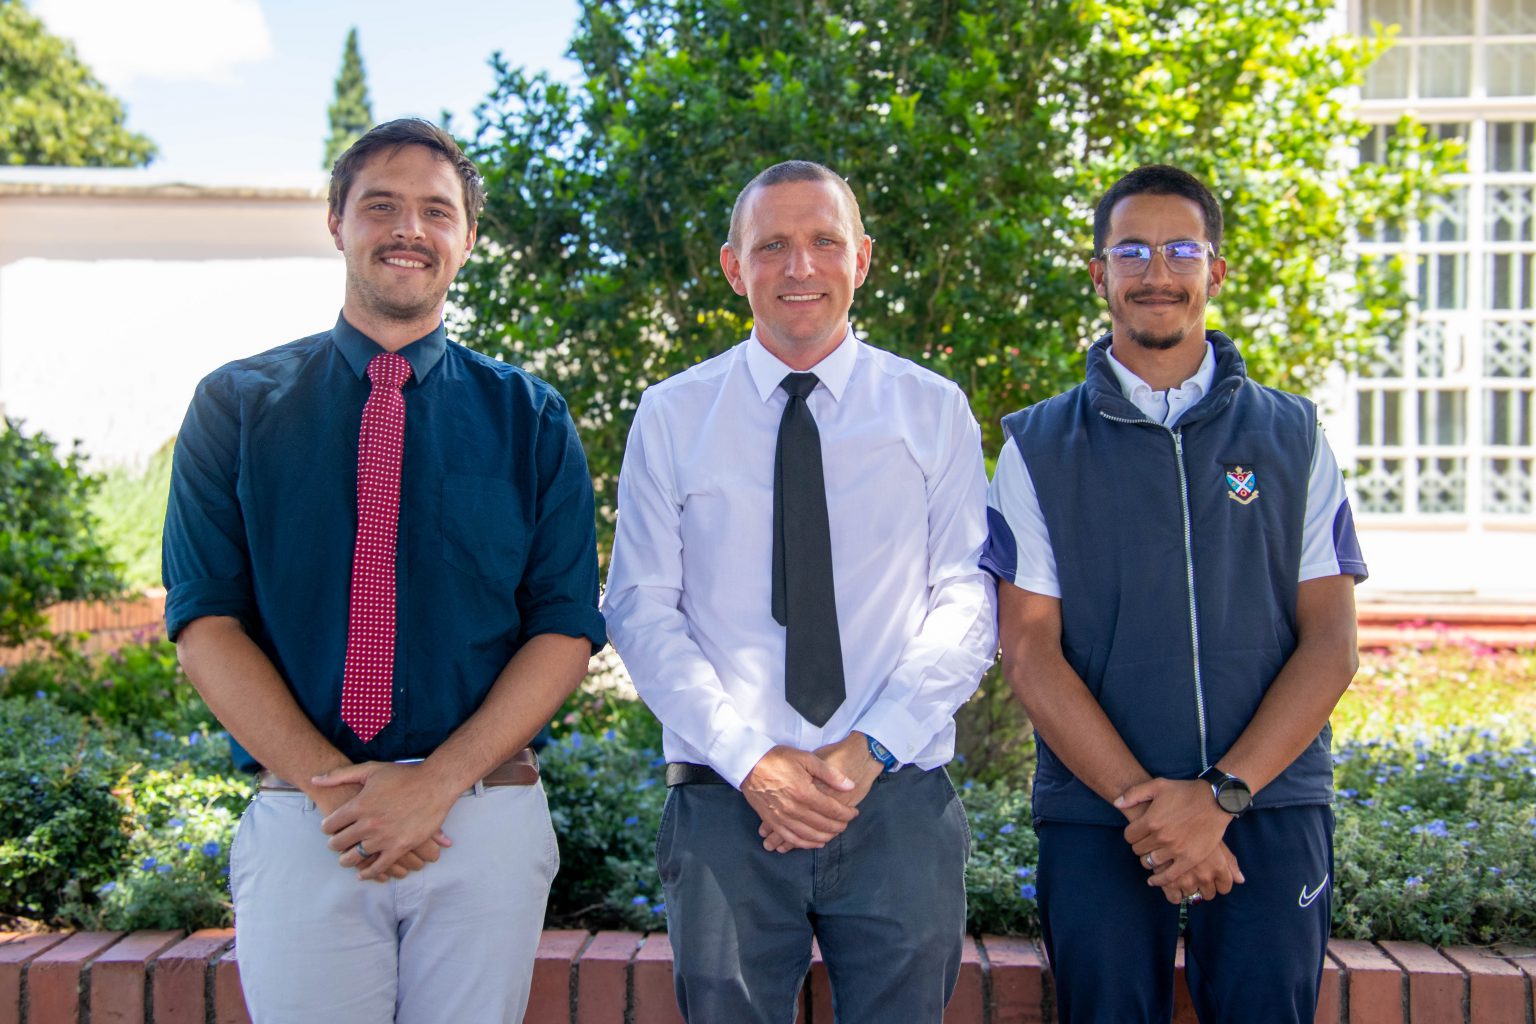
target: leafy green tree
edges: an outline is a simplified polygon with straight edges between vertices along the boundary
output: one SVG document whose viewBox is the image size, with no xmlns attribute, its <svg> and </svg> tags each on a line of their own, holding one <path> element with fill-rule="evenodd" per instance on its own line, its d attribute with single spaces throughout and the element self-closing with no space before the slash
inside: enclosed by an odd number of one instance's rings
<svg viewBox="0 0 1536 1024">
<path fill-rule="evenodd" d="M 121 591 L 116 568 L 106 549 L 93 535 L 94 521 L 87 504 L 98 481 L 85 471 L 78 447 L 61 459 L 47 434 L 23 434 L 20 423 L 6 418 L 0 434 L 0 646 L 13 646 L 46 633 L 45 607 L 60 601 L 111 596 Z"/>
<path fill-rule="evenodd" d="M 820 160 L 849 177 L 876 245 L 874 271 L 855 299 L 854 323 L 868 338 L 962 383 L 995 452 L 1000 415 L 1068 386 L 1079 377 L 1084 348 L 1108 323 L 1087 276 L 1093 202 L 1116 177 L 1142 162 L 1176 162 L 1211 182 L 1226 206 L 1231 274 L 1212 315 L 1243 343 L 1257 378 L 1298 387 L 1317 381 L 1324 368 L 1390 326 L 1403 304 L 1391 266 L 1353 266 L 1345 245 L 1360 226 L 1399 218 L 1417 204 L 1441 154 L 1405 124 L 1382 162 L 1356 169 L 1348 153 L 1363 131 L 1343 100 L 1382 43 L 1322 33 L 1335 0 L 696 0 L 584 0 L 572 50 L 587 79 L 576 88 L 496 62 L 497 87 L 480 109 L 469 148 L 486 173 L 490 200 L 479 229 L 484 244 L 457 284 L 460 338 L 547 376 L 567 395 L 588 448 L 603 515 L 612 517 L 614 481 L 632 413 L 645 386 L 738 342 L 750 329 L 749 311 L 720 276 L 718 258 L 735 192 L 762 167 L 792 157 Z"/>
<path fill-rule="evenodd" d="M 0 165 L 135 166 L 147 164 L 156 154 L 156 147 L 147 137 L 126 129 L 124 106 L 96 79 L 89 68 L 78 59 L 71 44 L 48 33 L 39 19 L 19 0 L 0 0 Z"/>
<path fill-rule="evenodd" d="M 354 27 L 349 30 L 343 51 L 341 67 L 335 80 L 333 101 L 328 108 L 330 135 L 326 142 L 322 167 L 329 171 L 337 158 L 374 124 L 364 65 L 359 52 L 357 31 Z"/>
</svg>

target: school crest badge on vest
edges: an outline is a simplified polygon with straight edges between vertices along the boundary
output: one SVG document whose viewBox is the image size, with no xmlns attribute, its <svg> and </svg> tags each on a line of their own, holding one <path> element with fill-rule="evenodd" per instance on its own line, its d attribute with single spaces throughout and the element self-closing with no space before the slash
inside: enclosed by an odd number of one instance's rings
<svg viewBox="0 0 1536 1024">
<path fill-rule="evenodd" d="M 1243 505 L 1247 505 L 1256 499 L 1259 494 L 1256 472 L 1252 469 L 1246 469 L 1240 465 L 1225 467 L 1225 479 L 1227 487 L 1227 497 Z"/>
</svg>

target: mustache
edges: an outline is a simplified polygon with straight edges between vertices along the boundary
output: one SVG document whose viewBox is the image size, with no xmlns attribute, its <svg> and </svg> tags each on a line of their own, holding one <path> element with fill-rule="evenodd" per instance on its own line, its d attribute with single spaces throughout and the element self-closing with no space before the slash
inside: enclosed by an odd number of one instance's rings
<svg viewBox="0 0 1536 1024">
<path fill-rule="evenodd" d="M 1188 300 L 1187 294 L 1183 292 L 1162 291 L 1154 289 L 1149 289 L 1127 293 L 1127 301 L 1139 301 L 1149 299 L 1163 300 L 1177 302 L 1184 302 Z"/>
</svg>

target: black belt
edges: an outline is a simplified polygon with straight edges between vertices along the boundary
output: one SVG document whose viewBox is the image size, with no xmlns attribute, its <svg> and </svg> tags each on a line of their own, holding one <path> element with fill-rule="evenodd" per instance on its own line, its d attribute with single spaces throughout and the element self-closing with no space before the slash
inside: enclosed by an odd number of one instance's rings
<svg viewBox="0 0 1536 1024">
<path fill-rule="evenodd" d="M 684 762 L 669 762 L 666 767 L 666 784 L 669 788 L 680 785 L 697 784 L 728 784 L 726 780 L 710 767 L 706 765 Z"/>
</svg>

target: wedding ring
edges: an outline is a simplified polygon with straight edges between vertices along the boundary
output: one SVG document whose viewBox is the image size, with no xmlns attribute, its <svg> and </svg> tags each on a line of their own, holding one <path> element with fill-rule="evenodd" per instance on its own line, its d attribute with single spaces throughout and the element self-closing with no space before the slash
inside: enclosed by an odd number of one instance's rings
<svg viewBox="0 0 1536 1024">
<path fill-rule="evenodd" d="M 359 856 L 365 859 L 370 856 L 364 847 L 363 843 L 360 841 L 356 844 L 355 849 Z"/>
<path fill-rule="evenodd" d="M 1143 856 L 1143 862 L 1149 870 L 1155 869 L 1155 863 L 1152 855 L 1150 852 Z"/>
</svg>

